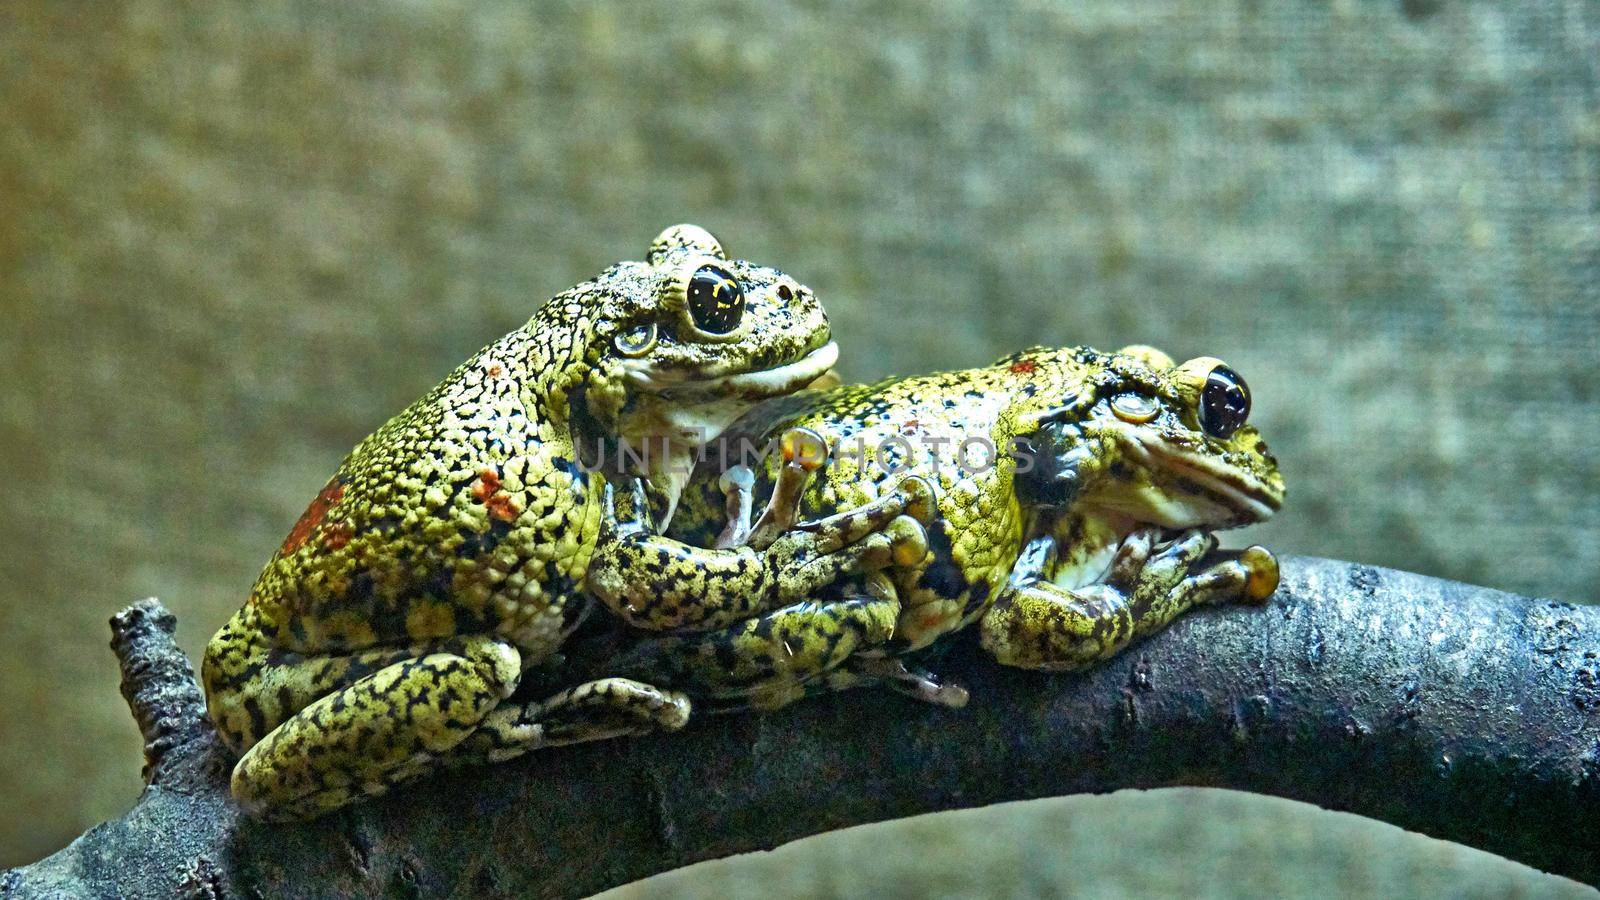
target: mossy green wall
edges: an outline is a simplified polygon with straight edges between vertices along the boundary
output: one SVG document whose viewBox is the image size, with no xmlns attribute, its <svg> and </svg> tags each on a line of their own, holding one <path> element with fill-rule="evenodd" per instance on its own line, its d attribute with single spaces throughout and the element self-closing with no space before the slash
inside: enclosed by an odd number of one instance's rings
<svg viewBox="0 0 1600 900">
<path fill-rule="evenodd" d="M 182 643 L 196 654 L 345 449 L 487 340 L 520 323 L 543 298 L 618 258 L 637 257 L 660 226 L 688 219 L 713 229 L 736 253 L 781 266 L 817 289 L 831 310 L 851 378 L 975 364 L 1031 343 L 1156 344 L 1179 356 L 1221 355 L 1252 381 L 1260 423 L 1288 470 L 1287 511 L 1255 537 L 1278 549 L 1368 561 L 1572 600 L 1592 599 L 1600 569 L 1600 207 L 1600 11 L 1589 2 L 1339 2 L 622 4 L 500 1 L 384 3 L 13 0 L 0 9 L 0 715 L 0 864 L 32 859 L 131 802 L 137 788 L 137 736 L 117 694 L 104 619 L 131 598 L 158 594 L 180 615 Z M 1175 802 L 1169 815 L 1195 829 L 1231 828 Z M 1116 800 L 1084 813 L 1118 819 Z"/>
</svg>

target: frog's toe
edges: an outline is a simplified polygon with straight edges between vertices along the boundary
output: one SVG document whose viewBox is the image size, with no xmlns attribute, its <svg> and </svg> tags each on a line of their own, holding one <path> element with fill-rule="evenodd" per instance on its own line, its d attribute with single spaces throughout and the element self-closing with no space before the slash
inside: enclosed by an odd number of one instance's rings
<svg viewBox="0 0 1600 900">
<path fill-rule="evenodd" d="M 1162 531 L 1158 526 L 1148 526 L 1132 530 L 1117 548 L 1105 579 L 1107 583 L 1125 587 L 1130 586 L 1137 580 L 1149 560 L 1154 548 L 1161 541 Z"/>
<path fill-rule="evenodd" d="M 891 522 L 884 532 L 891 546 L 891 556 L 896 565 L 907 567 L 915 566 L 925 559 L 929 551 L 929 543 L 926 531 L 922 523 L 908 515 L 902 515 Z"/>
<path fill-rule="evenodd" d="M 739 464 L 731 467 L 720 475 L 718 479 L 719 489 L 726 494 L 747 494 L 752 491 L 755 480 L 753 472 L 748 465 Z"/>
<path fill-rule="evenodd" d="M 797 463 L 805 472 L 810 473 L 819 469 L 826 463 L 828 456 L 827 443 L 821 435 L 812 429 L 796 426 L 786 430 L 780 438 L 780 448 L 784 461 Z"/>
<path fill-rule="evenodd" d="M 924 476 L 912 475 L 901 481 L 896 489 L 903 499 L 904 507 L 904 514 L 926 526 L 931 526 L 938 516 L 937 489 L 932 481 Z"/>
<path fill-rule="evenodd" d="M 1252 545 L 1240 553 L 1238 563 L 1247 571 L 1243 598 L 1246 602 L 1259 603 L 1266 601 L 1275 591 L 1280 581 L 1280 569 L 1275 555 L 1265 548 L 1258 545 Z"/>
<path fill-rule="evenodd" d="M 769 547 L 782 533 L 791 529 L 799 515 L 802 494 L 813 475 L 827 461 L 826 443 L 821 436 L 812 430 L 803 428 L 791 428 L 781 437 L 780 446 L 783 457 L 783 465 L 779 467 L 773 489 L 766 506 L 751 529 L 748 539 L 749 545 L 758 549 Z"/>
<path fill-rule="evenodd" d="M 1153 559 L 1157 561 L 1167 561 L 1186 567 L 1192 565 L 1216 548 L 1218 542 L 1214 533 L 1200 529 L 1192 529 L 1179 533 L 1165 548 L 1158 550 Z"/>
</svg>

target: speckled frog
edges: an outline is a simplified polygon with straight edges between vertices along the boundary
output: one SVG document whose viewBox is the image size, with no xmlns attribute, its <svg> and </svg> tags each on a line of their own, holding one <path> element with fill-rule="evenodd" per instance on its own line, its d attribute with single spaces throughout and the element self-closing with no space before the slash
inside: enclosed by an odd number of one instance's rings
<svg viewBox="0 0 1600 900">
<path fill-rule="evenodd" d="M 709 708 L 777 707 L 810 693 L 879 682 L 928 700 L 959 706 L 966 693 L 906 664 L 921 650 L 960 628 L 981 622 L 982 643 L 1001 663 L 1047 671 L 1091 667 L 1200 602 L 1263 601 L 1276 588 L 1278 564 L 1262 547 L 1216 555 L 1214 531 L 1264 521 L 1280 507 L 1284 488 L 1276 463 L 1248 417 L 1250 397 L 1244 380 L 1214 357 L 1177 364 L 1153 348 L 1133 347 L 1112 355 L 1084 348 L 1026 351 L 985 368 L 797 394 L 762 404 L 728 430 L 723 442 L 747 448 L 799 427 L 813 433 L 821 469 L 769 455 L 752 476 L 733 455 L 713 457 L 690 484 L 671 534 L 693 542 L 762 544 L 794 515 L 818 515 L 872 501 L 909 472 L 937 481 L 938 514 L 927 533 L 930 551 L 913 564 L 842 580 L 803 602 L 706 634 L 638 638 L 602 652 L 608 665 L 685 689 Z M 772 492 L 760 526 L 748 527 L 751 493 Z"/>
<path fill-rule="evenodd" d="M 300 519 L 255 583 L 247 603 L 210 641 L 202 664 L 208 707 L 222 738 L 239 754 L 231 789 L 244 808 L 271 818 L 310 817 L 444 764 L 501 760 L 541 746 L 680 727 L 690 708 L 684 695 L 636 680 L 602 677 L 534 702 L 511 699 L 525 673 L 548 661 L 596 599 L 621 620 L 642 629 L 715 629 L 766 609 L 799 601 L 851 572 L 870 572 L 921 546 L 920 525 L 901 514 L 927 500 L 892 492 L 856 510 L 781 536 L 768 546 L 697 549 L 659 535 L 651 519 L 667 524 L 698 447 L 758 401 L 796 390 L 822 376 L 837 358 L 824 312 L 809 289 L 773 269 L 727 258 L 717 240 L 697 226 L 675 226 L 658 235 L 643 262 L 623 262 L 550 300 L 523 326 L 490 345 L 356 447 Z"/>
</svg>

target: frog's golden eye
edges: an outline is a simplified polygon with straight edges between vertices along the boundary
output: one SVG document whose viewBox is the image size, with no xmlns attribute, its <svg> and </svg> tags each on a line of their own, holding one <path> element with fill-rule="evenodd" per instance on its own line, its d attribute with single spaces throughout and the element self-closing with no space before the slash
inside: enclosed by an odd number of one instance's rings
<svg viewBox="0 0 1600 900">
<path fill-rule="evenodd" d="M 1239 374 L 1225 365 L 1218 364 L 1211 369 L 1201 391 L 1199 414 L 1201 425 L 1207 434 L 1220 439 L 1228 439 L 1245 424 L 1252 406 L 1248 386 Z"/>
<path fill-rule="evenodd" d="M 1136 393 L 1125 393 L 1114 397 L 1110 402 L 1111 409 L 1120 420 L 1134 424 L 1143 424 L 1155 418 L 1159 412 L 1159 406 L 1153 399 Z"/>
<path fill-rule="evenodd" d="M 647 323 L 620 333 L 615 337 L 613 342 L 618 352 L 627 357 L 637 357 L 645 355 L 657 345 L 657 326 L 653 323 Z"/>
<path fill-rule="evenodd" d="M 696 269 L 685 287 L 687 309 L 693 324 L 699 330 L 711 335 L 725 335 L 738 328 L 745 310 L 745 297 L 741 283 L 725 270 L 716 265 L 704 265 Z"/>
</svg>

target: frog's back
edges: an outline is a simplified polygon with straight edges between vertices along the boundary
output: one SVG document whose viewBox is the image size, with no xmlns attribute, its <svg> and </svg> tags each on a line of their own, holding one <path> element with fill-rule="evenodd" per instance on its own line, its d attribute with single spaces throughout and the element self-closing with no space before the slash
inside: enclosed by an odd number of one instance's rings
<svg viewBox="0 0 1600 900">
<path fill-rule="evenodd" d="M 1001 365 L 801 393 L 766 402 L 743 417 L 723 438 L 730 464 L 740 461 L 739 453 L 766 450 L 790 427 L 805 427 L 823 436 L 833 456 L 813 477 L 802 499 L 801 514 L 810 519 L 853 509 L 889 491 L 910 473 L 936 481 L 940 516 L 929 529 L 932 561 L 900 588 L 910 610 L 898 630 L 910 636 L 947 628 L 980 612 L 1008 574 L 1022 543 L 1023 512 L 1010 487 L 1017 463 L 1011 455 L 1012 417 L 1019 401 L 1033 395 L 1028 374 Z M 721 529 L 724 514 L 718 464 L 698 470 L 671 530 L 685 540 L 708 541 Z M 768 453 L 757 471 L 756 497 L 767 497 L 779 464 L 778 454 Z"/>
<path fill-rule="evenodd" d="M 528 336 L 519 330 L 491 345 L 429 393 L 360 443 L 307 509 L 255 583 L 250 602 L 263 627 L 275 633 L 278 646 L 295 651 L 333 651 L 400 642 L 418 642 L 471 633 L 506 632 L 526 646 L 558 641 L 565 600 L 581 577 L 599 518 L 572 450 L 527 398 Z"/>
<path fill-rule="evenodd" d="M 821 434 L 832 452 L 829 464 L 816 474 L 804 499 L 801 513 L 813 518 L 849 509 L 880 495 L 912 472 L 936 479 L 942 493 L 987 490 L 989 481 L 1010 479 L 1006 419 L 1017 397 L 1018 384 L 1001 370 L 987 367 L 806 392 L 761 404 L 744 417 L 723 438 L 730 464 L 768 449 L 785 430 L 798 426 Z M 694 487 L 720 495 L 714 471 L 698 472 Z M 768 453 L 757 476 L 769 477 L 777 470 L 777 456 Z M 941 514 L 962 512 L 941 502 Z"/>
</svg>

